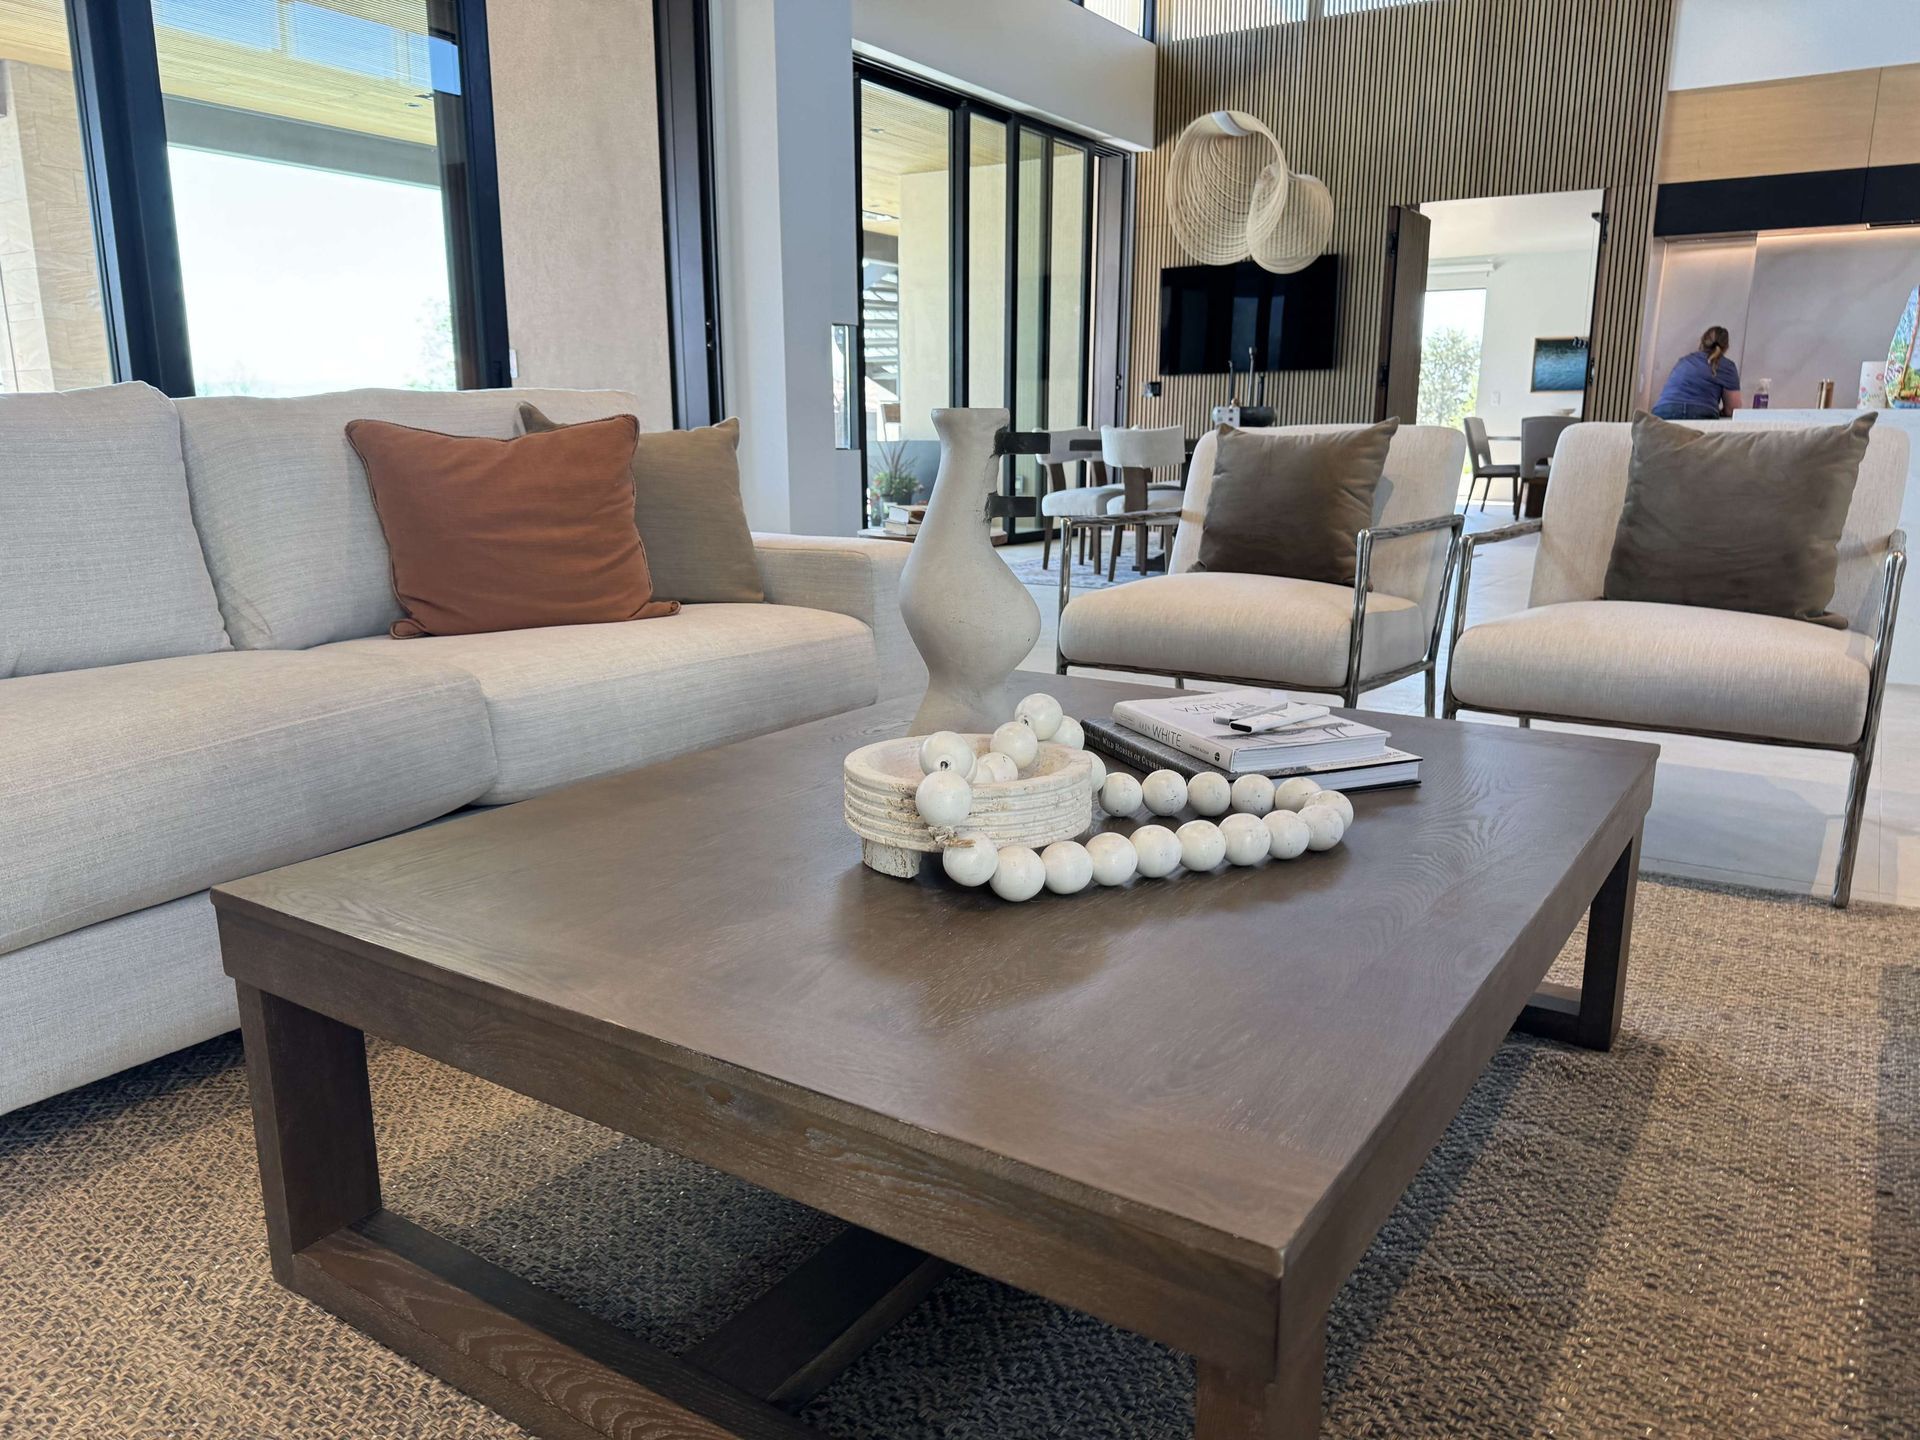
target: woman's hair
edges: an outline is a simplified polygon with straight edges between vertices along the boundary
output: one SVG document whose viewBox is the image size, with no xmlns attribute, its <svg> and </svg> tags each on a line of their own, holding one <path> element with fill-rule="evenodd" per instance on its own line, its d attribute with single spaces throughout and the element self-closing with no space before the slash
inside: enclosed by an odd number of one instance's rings
<svg viewBox="0 0 1920 1440">
<path fill-rule="evenodd" d="M 1710 370 L 1717 373 L 1717 361 L 1728 351 L 1730 344 L 1730 336 L 1726 327 L 1717 325 L 1708 328 L 1702 335 L 1699 348 L 1706 354 Z"/>
</svg>

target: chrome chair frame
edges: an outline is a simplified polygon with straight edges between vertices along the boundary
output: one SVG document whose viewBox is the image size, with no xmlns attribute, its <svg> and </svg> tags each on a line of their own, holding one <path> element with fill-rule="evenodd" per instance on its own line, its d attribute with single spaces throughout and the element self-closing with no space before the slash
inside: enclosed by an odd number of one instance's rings
<svg viewBox="0 0 1920 1440">
<path fill-rule="evenodd" d="M 1907 563 L 1906 534 L 1899 528 L 1891 533 L 1883 569 L 1883 586 L 1869 663 L 1869 690 L 1861 737 L 1843 745 L 1809 743 L 1750 733 L 1695 729 L 1541 712 L 1524 712 L 1463 705 L 1453 691 L 1451 656 L 1464 629 L 1473 557 L 1477 547 L 1541 532 L 1543 521 L 1534 519 L 1467 536 L 1462 551 L 1450 638 L 1444 716 L 1453 720 L 1461 709 L 1516 718 L 1523 728 L 1535 720 L 1624 729 L 1847 754 L 1853 757 L 1832 904 L 1835 909 L 1849 905 L 1867 791 L 1880 728 L 1891 646 Z"/>
<path fill-rule="evenodd" d="M 1461 556 L 1465 517 L 1458 512 L 1444 516 L 1360 530 L 1356 536 L 1356 569 L 1346 679 L 1338 693 L 1347 708 L 1357 708 L 1362 693 L 1425 672 L 1425 714 L 1435 715 L 1439 644 L 1447 609 L 1447 597 Z M 1425 655 L 1419 662 L 1365 678 L 1360 674 L 1373 547 L 1376 543 L 1443 530 L 1450 532 L 1439 597 Z M 1324 687 L 1283 677 L 1252 678 L 1190 670 L 1171 674 L 1177 688 L 1192 680 L 1327 693 Z M 1178 512 L 1142 511 L 1094 518 L 1070 517 L 1068 525 L 1094 528 L 1157 523 L 1178 518 Z M 1070 665 L 1140 674 L 1165 674 L 1169 672 L 1107 662 L 1070 660 L 1061 650 L 1056 623 L 1056 673 L 1066 675 Z M 1063 615 L 1070 598 L 1070 576 L 1063 568 L 1059 589 L 1059 615 Z"/>
</svg>

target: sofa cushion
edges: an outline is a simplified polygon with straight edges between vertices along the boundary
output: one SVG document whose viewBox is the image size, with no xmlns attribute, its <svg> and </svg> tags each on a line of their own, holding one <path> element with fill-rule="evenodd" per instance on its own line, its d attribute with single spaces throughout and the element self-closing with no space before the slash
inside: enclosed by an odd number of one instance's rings
<svg viewBox="0 0 1920 1440">
<path fill-rule="evenodd" d="M 1462 706 L 1678 729 L 1754 735 L 1813 744 L 1846 745 L 1860 739 L 1868 694 L 1868 639 L 1854 632 L 1828 629 L 1785 617 L 1644 602 L 1577 601 L 1541 606 L 1472 627 L 1461 635 L 1452 653 L 1448 683 Z"/>
<path fill-rule="evenodd" d="M 241 649 L 296 649 L 383 632 L 402 613 L 393 593 L 388 555 L 363 468 L 344 432 L 351 419 L 376 419 L 449 433 L 505 439 L 518 434 L 517 405 L 530 398 L 558 421 L 587 420 L 636 409 L 630 395 L 600 391 L 495 390 L 432 392 L 369 389 L 306 397 L 197 397 L 178 402 L 179 422 L 193 511 L 228 631 Z"/>
<path fill-rule="evenodd" d="M 1357 535 L 1372 523 L 1377 489 L 1398 422 L 1390 418 L 1375 425 L 1327 432 L 1263 435 L 1224 425 L 1217 427 L 1212 490 L 1194 571 L 1268 574 L 1349 586 L 1355 584 Z"/>
<path fill-rule="evenodd" d="M 692 605 L 665 619 L 399 641 L 378 637 L 331 646 L 318 653 L 401 657 L 402 662 L 461 669 L 476 678 L 486 700 L 499 767 L 497 780 L 481 797 L 483 803 L 508 803 L 576 782 L 622 771 L 871 703 L 878 695 L 873 633 L 868 626 L 848 616 L 784 605 Z"/>
<path fill-rule="evenodd" d="M 473 678 L 454 668 L 354 654 L 238 653 L 168 659 L 0 681 L 0 795 L 0 953 L 219 883 L 399 831 L 457 808 L 481 795 L 493 781 L 494 763 L 484 704 Z"/>
<path fill-rule="evenodd" d="M 190 511 L 176 412 L 168 397 L 141 383 L 59 393 L 0 397 L 0 678 L 226 650 L 230 647 Z"/>
<path fill-rule="evenodd" d="M 1114 665 L 1156 673 L 1222 677 L 1335 691 L 1345 684 L 1354 592 L 1350 587 L 1269 575 L 1193 572 L 1138 581 L 1073 598 L 1060 617 L 1060 653 L 1070 663 L 1086 666 Z M 1419 604 L 1376 590 L 1368 595 L 1362 674 L 1375 676 L 1421 660 L 1429 637 Z"/>
</svg>

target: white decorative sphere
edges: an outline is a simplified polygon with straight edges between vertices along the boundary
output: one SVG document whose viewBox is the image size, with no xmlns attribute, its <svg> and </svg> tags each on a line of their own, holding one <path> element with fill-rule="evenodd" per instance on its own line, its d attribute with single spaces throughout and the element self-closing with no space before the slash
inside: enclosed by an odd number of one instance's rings
<svg viewBox="0 0 1920 1440">
<path fill-rule="evenodd" d="M 972 742 L 953 731 L 938 731 L 928 736 L 922 741 L 919 752 L 919 763 L 923 773 L 930 774 L 939 771 L 951 771 L 967 781 L 973 779 L 978 758 Z"/>
<path fill-rule="evenodd" d="M 1181 862 L 1188 870 L 1203 873 L 1217 867 L 1225 857 L 1225 840 L 1220 828 L 1210 820 L 1196 819 L 1183 824 L 1177 833 L 1181 854 Z"/>
<path fill-rule="evenodd" d="M 1107 773 L 1105 763 L 1098 755 L 1089 751 L 1085 753 L 1090 764 L 1090 769 L 1092 790 L 1095 795 L 1099 794 L 1104 784 Z"/>
<path fill-rule="evenodd" d="M 1340 812 L 1343 822 L 1343 832 L 1351 829 L 1354 821 L 1354 810 L 1351 800 L 1342 792 L 1331 790 L 1321 790 L 1306 803 L 1310 805 L 1326 805 Z"/>
<path fill-rule="evenodd" d="M 1101 806 L 1110 815 L 1125 817 L 1136 814 L 1141 807 L 1143 796 L 1141 783 L 1131 775 L 1116 771 L 1106 776 L 1099 793 Z"/>
<path fill-rule="evenodd" d="M 1307 850 L 1312 835 L 1307 824 L 1297 813 L 1289 809 L 1277 808 L 1263 818 L 1263 823 L 1270 836 L 1270 853 L 1274 859 L 1285 860 L 1295 858 Z"/>
<path fill-rule="evenodd" d="M 1187 784 L 1187 802 L 1197 814 L 1206 817 L 1218 816 L 1227 813 L 1231 803 L 1231 786 L 1225 777 L 1215 772 L 1201 772 L 1193 777 Z"/>
<path fill-rule="evenodd" d="M 1344 834 L 1345 825 L 1339 811 L 1328 805 L 1310 804 L 1298 813 L 1309 830 L 1308 848 L 1315 851 L 1330 850 L 1339 844 Z"/>
<path fill-rule="evenodd" d="M 1234 779 L 1231 789 L 1231 804 L 1234 811 L 1257 817 L 1264 816 L 1274 808 L 1275 786 L 1268 777 L 1258 774 L 1246 774 Z"/>
<path fill-rule="evenodd" d="M 978 756 L 974 778 L 974 783 L 1006 783 L 1018 779 L 1018 767 L 1009 756 L 994 751 Z"/>
<path fill-rule="evenodd" d="M 1069 716 L 1063 716 L 1051 738 L 1052 742 L 1068 749 L 1077 751 L 1084 748 L 1084 731 L 1077 719 Z"/>
<path fill-rule="evenodd" d="M 1228 816 L 1220 823 L 1219 829 L 1224 841 L 1225 859 L 1234 866 L 1252 866 L 1270 854 L 1271 837 L 1262 817 L 1245 813 L 1236 813 Z"/>
<path fill-rule="evenodd" d="M 1023 770 L 1032 765 L 1038 753 L 1038 741 L 1031 729 L 1023 722 L 1013 721 L 1000 726 L 994 731 L 990 744 L 990 749 L 1011 759 L 1017 768 Z"/>
<path fill-rule="evenodd" d="M 1086 847 L 1074 841 L 1062 841 L 1048 845 L 1041 855 L 1047 889 L 1057 894 L 1072 895 L 1084 890 L 1092 881 L 1093 869 L 1091 857 Z"/>
<path fill-rule="evenodd" d="M 1308 800 L 1320 790 L 1318 783 L 1306 777 L 1295 777 L 1282 782 L 1275 787 L 1274 808 L 1297 812 Z"/>
<path fill-rule="evenodd" d="M 971 811 L 973 800 L 972 788 L 969 782 L 953 771 L 936 771 L 924 776 L 916 791 L 915 802 L 918 813 L 929 826 L 947 828 L 956 827 L 964 822 Z"/>
<path fill-rule="evenodd" d="M 1138 854 L 1128 838 L 1113 832 L 1102 832 L 1089 837 L 1085 847 L 1090 859 L 1092 878 L 1102 886 L 1116 886 L 1124 884 L 1136 873 L 1139 863 Z"/>
<path fill-rule="evenodd" d="M 1142 783 L 1143 800 L 1147 808 L 1156 815 L 1169 816 L 1176 814 L 1186 806 L 1188 795 L 1188 783 L 1178 772 L 1162 769 L 1150 773 Z"/>
<path fill-rule="evenodd" d="M 1051 695 L 1036 692 L 1022 699 L 1015 708 L 1014 718 L 1028 726 L 1037 740 L 1055 739 L 1055 733 L 1063 717 L 1063 711 L 1059 702 Z"/>
<path fill-rule="evenodd" d="M 1137 828 L 1128 839 L 1136 854 L 1138 874 L 1150 878 L 1159 878 L 1170 874 L 1180 865 L 1182 848 L 1180 841 L 1174 832 L 1161 825 L 1149 824 Z"/>
<path fill-rule="evenodd" d="M 1031 898 L 1041 890 L 1046 881 L 1046 869 L 1039 855 L 1026 846 L 1007 846 L 998 852 L 996 869 L 989 883 L 995 894 L 1005 900 L 1020 902 Z"/>
<path fill-rule="evenodd" d="M 998 851 L 989 837 L 979 831 L 963 832 L 943 851 L 942 860 L 944 870 L 948 877 L 961 885 L 973 887 L 986 883 L 993 877 L 998 865 Z"/>
</svg>

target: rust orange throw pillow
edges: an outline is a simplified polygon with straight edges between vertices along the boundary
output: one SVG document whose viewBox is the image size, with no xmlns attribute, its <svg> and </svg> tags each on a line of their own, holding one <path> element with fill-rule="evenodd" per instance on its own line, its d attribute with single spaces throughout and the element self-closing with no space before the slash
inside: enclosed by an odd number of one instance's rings
<svg viewBox="0 0 1920 1440">
<path fill-rule="evenodd" d="M 396 639 L 643 619 L 675 614 L 679 603 L 654 601 L 646 557 L 635 523 L 631 462 L 639 434 L 635 418 L 618 417 L 506 440 L 451 435 L 375 420 L 353 420 L 345 432 L 367 469 L 372 495 L 389 548 L 394 589 L 405 616 L 390 627 Z"/>
</svg>

